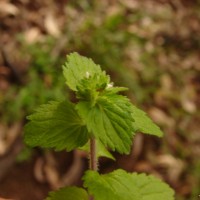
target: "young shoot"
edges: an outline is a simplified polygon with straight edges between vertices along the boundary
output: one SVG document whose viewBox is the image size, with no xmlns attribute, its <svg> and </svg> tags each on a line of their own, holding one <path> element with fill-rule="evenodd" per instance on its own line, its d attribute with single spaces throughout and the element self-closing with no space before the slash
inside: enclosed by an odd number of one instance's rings
<svg viewBox="0 0 200 200">
<path fill-rule="evenodd" d="M 137 132 L 162 137 L 163 134 L 159 127 L 141 110 L 134 106 L 126 96 L 119 94 L 122 91 L 128 90 L 127 88 L 114 86 L 109 77 L 100 67 L 91 60 L 76 53 L 72 53 L 67 56 L 67 60 L 63 68 L 63 74 L 66 80 L 66 84 L 75 94 L 77 99 L 76 103 L 71 102 L 67 99 L 63 101 L 52 101 L 39 107 L 33 114 L 27 117 L 29 121 L 25 127 L 24 141 L 28 145 L 32 147 L 52 148 L 58 151 L 64 150 L 69 151 L 80 149 L 88 151 L 89 155 L 89 169 L 84 174 L 83 179 L 83 187 L 70 186 L 62 188 L 57 191 L 50 192 L 46 200 L 119 200 L 174 200 L 174 192 L 168 185 L 157 178 L 150 175 L 134 173 L 128 173 L 122 169 L 118 169 L 110 173 L 101 175 L 98 171 L 98 157 L 103 156 L 114 159 L 112 155 L 107 149 L 123 154 L 129 154 L 131 150 L 132 142 Z"/>
</svg>

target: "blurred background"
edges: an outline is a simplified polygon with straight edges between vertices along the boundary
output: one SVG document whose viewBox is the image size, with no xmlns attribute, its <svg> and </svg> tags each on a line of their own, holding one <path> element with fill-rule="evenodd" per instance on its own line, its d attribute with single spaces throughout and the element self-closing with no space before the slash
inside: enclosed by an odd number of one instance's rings
<svg viewBox="0 0 200 200">
<path fill-rule="evenodd" d="M 62 66 L 68 53 L 76 51 L 82 55 L 90 57 L 107 71 L 115 85 L 128 87 L 130 91 L 126 93 L 134 104 L 146 111 L 149 115 L 161 128 L 165 134 L 162 139 L 139 134 L 135 137 L 131 154 L 127 157 L 114 153 L 117 162 L 104 158 L 100 158 L 100 172 L 105 173 L 117 168 L 122 168 L 128 171 L 146 172 L 161 178 L 168 183 L 176 192 L 176 200 L 197 200 L 200 193 L 200 114 L 199 108 L 200 97 L 200 0 L 76 0 L 61 0 L 57 1 L 49 0 L 0 0 L 0 6 L 0 197 L 11 198 L 17 200 L 40 200 L 46 197 L 48 191 L 63 185 L 81 185 L 81 177 L 88 164 L 86 155 L 77 151 L 71 152 L 55 152 L 38 148 L 30 149 L 23 144 L 23 127 L 26 122 L 26 116 L 31 113 L 37 106 L 50 100 L 63 99 L 70 97 L 62 75 Z"/>
</svg>

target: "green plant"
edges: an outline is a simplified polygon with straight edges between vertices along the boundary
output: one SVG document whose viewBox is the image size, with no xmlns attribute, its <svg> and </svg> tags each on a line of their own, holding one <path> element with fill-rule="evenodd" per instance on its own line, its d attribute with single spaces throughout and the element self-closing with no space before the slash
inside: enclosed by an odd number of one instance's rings
<svg viewBox="0 0 200 200">
<path fill-rule="evenodd" d="M 117 93 L 128 89 L 123 87 L 115 87 L 110 81 L 110 77 L 97 65 L 90 59 L 83 57 L 76 53 L 72 53 L 67 58 L 66 64 L 63 68 L 64 77 L 69 88 L 74 91 L 77 99 L 77 103 L 73 103 L 67 100 L 63 101 L 54 101 L 39 107 L 34 114 L 28 116 L 29 121 L 25 128 L 25 132 L 24 139 L 27 145 L 34 147 L 39 146 L 46 148 L 53 148 L 58 151 L 65 149 L 68 151 L 78 148 L 90 151 L 90 170 L 86 171 L 83 178 L 84 188 L 74 187 L 66 187 L 54 192 L 50 192 L 49 196 L 46 200 L 84 200 L 88 199 L 103 200 L 173 200 L 174 192 L 167 184 L 154 177 L 143 174 L 129 173 L 121 169 L 116 170 L 108 174 L 102 175 L 98 174 L 98 157 L 103 155 L 112 158 L 112 155 L 106 150 L 116 151 L 122 154 L 129 154 L 131 147 L 133 138 L 136 132 L 142 132 L 160 137 L 164 134 L 159 129 L 144 112 L 132 105 L 128 98 Z"/>
</svg>

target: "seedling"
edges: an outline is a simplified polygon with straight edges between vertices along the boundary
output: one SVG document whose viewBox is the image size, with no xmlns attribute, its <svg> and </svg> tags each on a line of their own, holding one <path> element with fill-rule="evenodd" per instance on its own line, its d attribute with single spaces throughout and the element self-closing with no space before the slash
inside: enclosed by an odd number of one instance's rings
<svg viewBox="0 0 200 200">
<path fill-rule="evenodd" d="M 39 146 L 45 148 L 53 148 L 58 151 L 62 150 L 71 151 L 75 149 L 81 149 L 88 150 L 90 155 L 89 164 L 90 162 L 90 170 L 86 171 L 83 177 L 83 188 L 75 187 L 65 187 L 50 193 L 46 200 L 118 200 L 174 200 L 174 192 L 167 184 L 156 178 L 150 175 L 134 173 L 129 173 L 121 169 L 116 170 L 110 173 L 102 175 L 98 173 L 98 160 L 99 156 L 106 156 L 112 158 L 112 156 L 107 149 L 111 151 L 116 151 L 122 154 L 129 154 L 134 136 L 138 132 L 149 134 L 161 137 L 163 134 L 158 126 L 154 124 L 148 116 L 144 112 L 133 105 L 127 97 L 118 93 L 127 90 L 127 88 L 114 86 L 109 77 L 103 70 L 90 59 L 83 57 L 76 53 L 72 53 L 67 56 L 67 61 L 63 69 L 63 73 L 68 87 L 74 92 L 77 99 L 77 103 L 73 103 L 68 100 L 62 101 L 53 101 L 39 107 L 34 114 L 28 116 L 29 121 L 25 128 L 25 132 L 24 139 L 26 144 L 33 147 Z"/>
</svg>

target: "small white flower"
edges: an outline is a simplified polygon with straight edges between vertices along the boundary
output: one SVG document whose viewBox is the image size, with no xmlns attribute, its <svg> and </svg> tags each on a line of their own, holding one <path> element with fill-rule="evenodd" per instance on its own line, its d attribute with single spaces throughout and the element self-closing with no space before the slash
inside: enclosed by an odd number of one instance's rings
<svg viewBox="0 0 200 200">
<path fill-rule="evenodd" d="M 108 83 L 106 88 L 112 88 L 113 87 L 113 83 L 109 83 L 109 85 Z"/>
<path fill-rule="evenodd" d="M 90 74 L 87 70 L 86 74 L 86 78 L 89 78 Z"/>
</svg>

